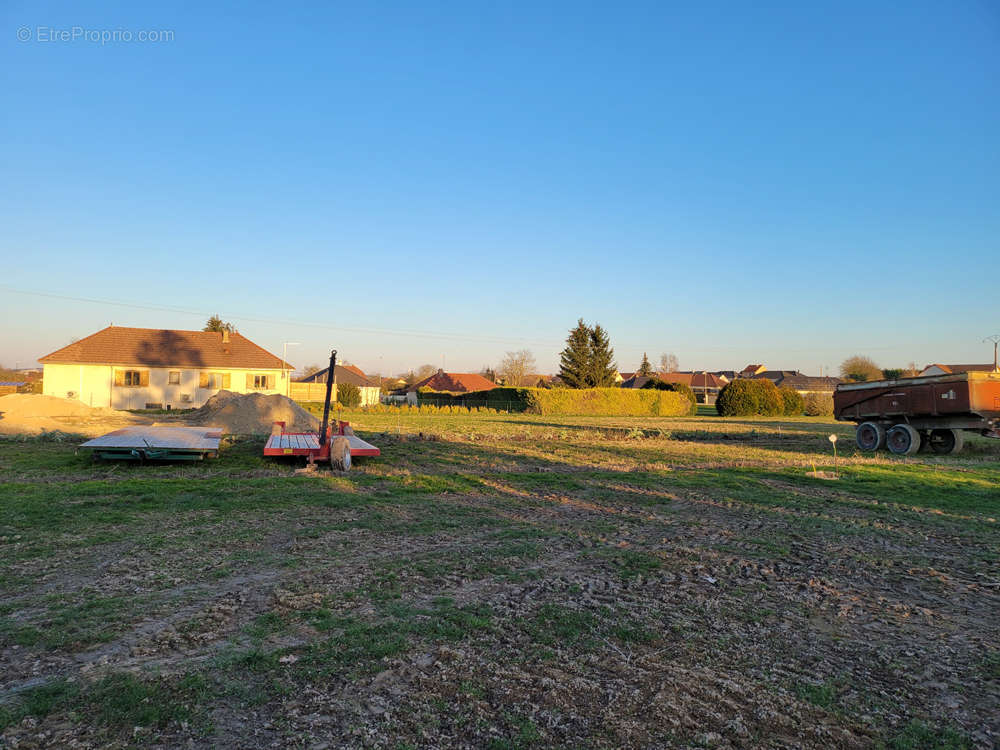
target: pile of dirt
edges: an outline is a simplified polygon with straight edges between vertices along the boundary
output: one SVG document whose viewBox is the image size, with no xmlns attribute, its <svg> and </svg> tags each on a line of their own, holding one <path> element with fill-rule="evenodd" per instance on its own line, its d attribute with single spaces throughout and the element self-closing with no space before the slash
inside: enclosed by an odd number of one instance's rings
<svg viewBox="0 0 1000 750">
<path fill-rule="evenodd" d="M 38 394 L 11 394 L 0 397 L 0 434 L 29 434 L 50 431 L 58 431 L 87 434 L 107 431 L 103 428 L 110 425 L 132 424 L 139 421 L 134 415 L 109 408 L 90 407 L 78 400 Z"/>
<path fill-rule="evenodd" d="M 193 424 L 217 426 L 230 434 L 265 434 L 270 432 L 274 421 L 285 421 L 287 431 L 299 431 L 318 430 L 318 420 L 290 399 L 282 395 L 248 394 L 238 394 L 227 391 L 221 391 L 209 399 L 203 406 L 189 414 L 185 420 Z"/>
</svg>

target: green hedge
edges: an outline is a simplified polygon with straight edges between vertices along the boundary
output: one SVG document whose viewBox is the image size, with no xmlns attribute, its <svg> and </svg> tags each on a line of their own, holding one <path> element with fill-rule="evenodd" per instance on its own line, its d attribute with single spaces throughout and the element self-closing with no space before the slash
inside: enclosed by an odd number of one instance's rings
<svg viewBox="0 0 1000 750">
<path fill-rule="evenodd" d="M 696 415 L 698 410 L 697 398 L 691 387 L 683 383 L 668 383 L 653 377 L 641 388 L 645 389 L 651 389 L 676 392 L 681 394 L 688 398 L 691 404 L 688 414 L 692 416 Z"/>
<path fill-rule="evenodd" d="M 782 386 L 777 389 L 782 399 L 784 407 L 783 415 L 790 416 L 798 416 L 803 414 L 805 407 L 804 400 L 801 394 L 797 391 L 789 386 Z"/>
<path fill-rule="evenodd" d="M 683 394 L 671 391 L 612 388 L 596 388 L 592 389 L 529 389 L 529 403 L 527 412 L 544 415 L 640 416 L 683 416 L 690 413 L 690 401 Z"/>
<path fill-rule="evenodd" d="M 483 391 L 464 394 L 457 394 L 420 389 L 417 393 L 418 404 L 422 405 L 447 406 L 477 407 L 516 412 L 522 412 L 528 409 L 529 399 L 528 392 L 533 389 L 506 387 L 499 387 L 488 391 Z"/>
<path fill-rule="evenodd" d="M 808 416 L 832 416 L 834 409 L 833 398 L 831 394 L 823 393 L 808 393 L 804 399 L 804 413 Z"/>
<path fill-rule="evenodd" d="M 722 416 L 778 416 L 784 413 L 785 403 L 773 382 L 764 378 L 747 379 L 741 378 L 729 383 L 720 390 L 716 403 L 716 410 Z"/>
<path fill-rule="evenodd" d="M 419 405 L 482 407 L 505 411 L 526 412 L 545 415 L 642 416 L 682 416 L 693 413 L 691 402 L 685 394 L 673 391 L 612 388 L 579 389 L 561 388 L 497 388 L 490 391 L 467 394 L 455 394 L 436 392 L 418 392 Z"/>
</svg>

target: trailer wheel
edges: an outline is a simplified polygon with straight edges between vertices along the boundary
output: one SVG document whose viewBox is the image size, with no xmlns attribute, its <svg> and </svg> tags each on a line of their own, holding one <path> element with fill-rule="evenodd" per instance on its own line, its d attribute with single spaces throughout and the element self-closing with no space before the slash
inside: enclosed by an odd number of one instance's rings
<svg viewBox="0 0 1000 750">
<path fill-rule="evenodd" d="M 930 432 L 929 439 L 929 444 L 932 451 L 939 454 L 948 454 L 957 453 L 961 451 L 964 444 L 964 436 L 961 430 L 953 429 L 935 429 Z"/>
<path fill-rule="evenodd" d="M 883 425 L 876 422 L 868 421 L 857 426 L 856 433 L 856 442 L 859 448 L 864 451 L 877 451 L 885 447 L 886 443 L 886 431 Z"/>
<path fill-rule="evenodd" d="M 344 437 L 338 437 L 331 443 L 330 454 L 330 460 L 332 468 L 339 471 L 349 471 L 351 467 L 351 454 L 349 441 Z"/>
<path fill-rule="evenodd" d="M 922 442 L 921 434 L 909 424 L 897 424 L 888 430 L 886 437 L 886 443 L 890 452 L 899 455 L 911 455 L 917 453 L 920 449 Z"/>
</svg>

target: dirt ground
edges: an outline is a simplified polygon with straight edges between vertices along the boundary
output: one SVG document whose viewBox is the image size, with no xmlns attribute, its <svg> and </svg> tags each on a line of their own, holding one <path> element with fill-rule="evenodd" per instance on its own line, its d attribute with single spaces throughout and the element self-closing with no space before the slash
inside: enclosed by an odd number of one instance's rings
<svg viewBox="0 0 1000 750">
<path fill-rule="evenodd" d="M 834 467 L 825 436 L 834 431 L 849 445 L 848 428 L 815 420 L 627 420 L 374 415 L 355 419 L 360 434 L 384 450 L 349 474 L 296 475 L 297 464 L 264 461 L 259 440 L 227 441 L 218 460 L 194 466 L 95 465 L 64 441 L 0 442 L 0 747 L 445 747 L 988 748 L 1000 744 L 1000 446 L 976 439 L 963 457 L 846 455 Z M 817 469 L 840 478 L 826 481 L 808 475 Z"/>
</svg>

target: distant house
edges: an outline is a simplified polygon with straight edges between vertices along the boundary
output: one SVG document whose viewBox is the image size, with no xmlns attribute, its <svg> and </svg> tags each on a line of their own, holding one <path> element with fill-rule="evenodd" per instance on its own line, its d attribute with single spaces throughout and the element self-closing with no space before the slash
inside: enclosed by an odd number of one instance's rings
<svg viewBox="0 0 1000 750">
<path fill-rule="evenodd" d="M 634 374 L 631 377 L 623 381 L 620 387 L 624 388 L 639 389 L 644 387 L 651 381 L 663 379 L 656 376 L 646 376 Z"/>
<path fill-rule="evenodd" d="M 713 373 L 703 372 L 673 372 L 669 373 L 659 373 L 652 376 L 645 376 L 635 375 L 622 383 L 622 388 L 644 388 L 652 379 L 667 383 L 683 384 L 691 388 L 700 403 L 713 403 L 720 389 L 725 385 L 726 381 Z"/>
<path fill-rule="evenodd" d="M 789 387 L 804 395 L 811 393 L 832 393 L 838 384 L 844 381 L 838 378 L 810 376 L 804 375 L 797 371 L 773 370 L 764 370 L 753 377 L 771 380 L 777 387 Z"/>
<path fill-rule="evenodd" d="M 423 389 L 454 394 L 473 393 L 492 390 L 497 387 L 495 383 L 476 373 L 447 373 L 440 369 L 436 373 L 412 385 L 407 388 L 407 400 L 411 403 L 417 403 L 417 392 Z"/>
<path fill-rule="evenodd" d="M 991 364 L 930 364 L 920 373 L 921 376 L 938 375 L 945 375 L 966 372 L 993 372 L 995 367 Z"/>
<path fill-rule="evenodd" d="M 79 400 L 88 405 L 121 409 L 198 407 L 220 390 L 285 394 L 293 367 L 238 333 L 151 329 L 110 326 L 38 359 L 43 365 L 43 394 Z"/>
<path fill-rule="evenodd" d="M 744 368 L 741 372 L 737 374 L 737 377 L 747 378 L 751 378 L 766 371 L 766 367 L 762 364 L 750 364 Z"/>
<path fill-rule="evenodd" d="M 352 384 L 359 388 L 361 395 L 361 406 L 367 406 L 380 403 L 380 387 L 369 379 L 360 369 L 352 365 L 337 365 L 334 372 L 334 383 L 331 396 L 332 401 L 336 401 L 337 385 Z M 297 401 L 321 401 L 325 399 L 325 388 L 329 366 L 312 374 L 296 379 L 292 384 L 290 390 L 290 396 Z"/>
</svg>

